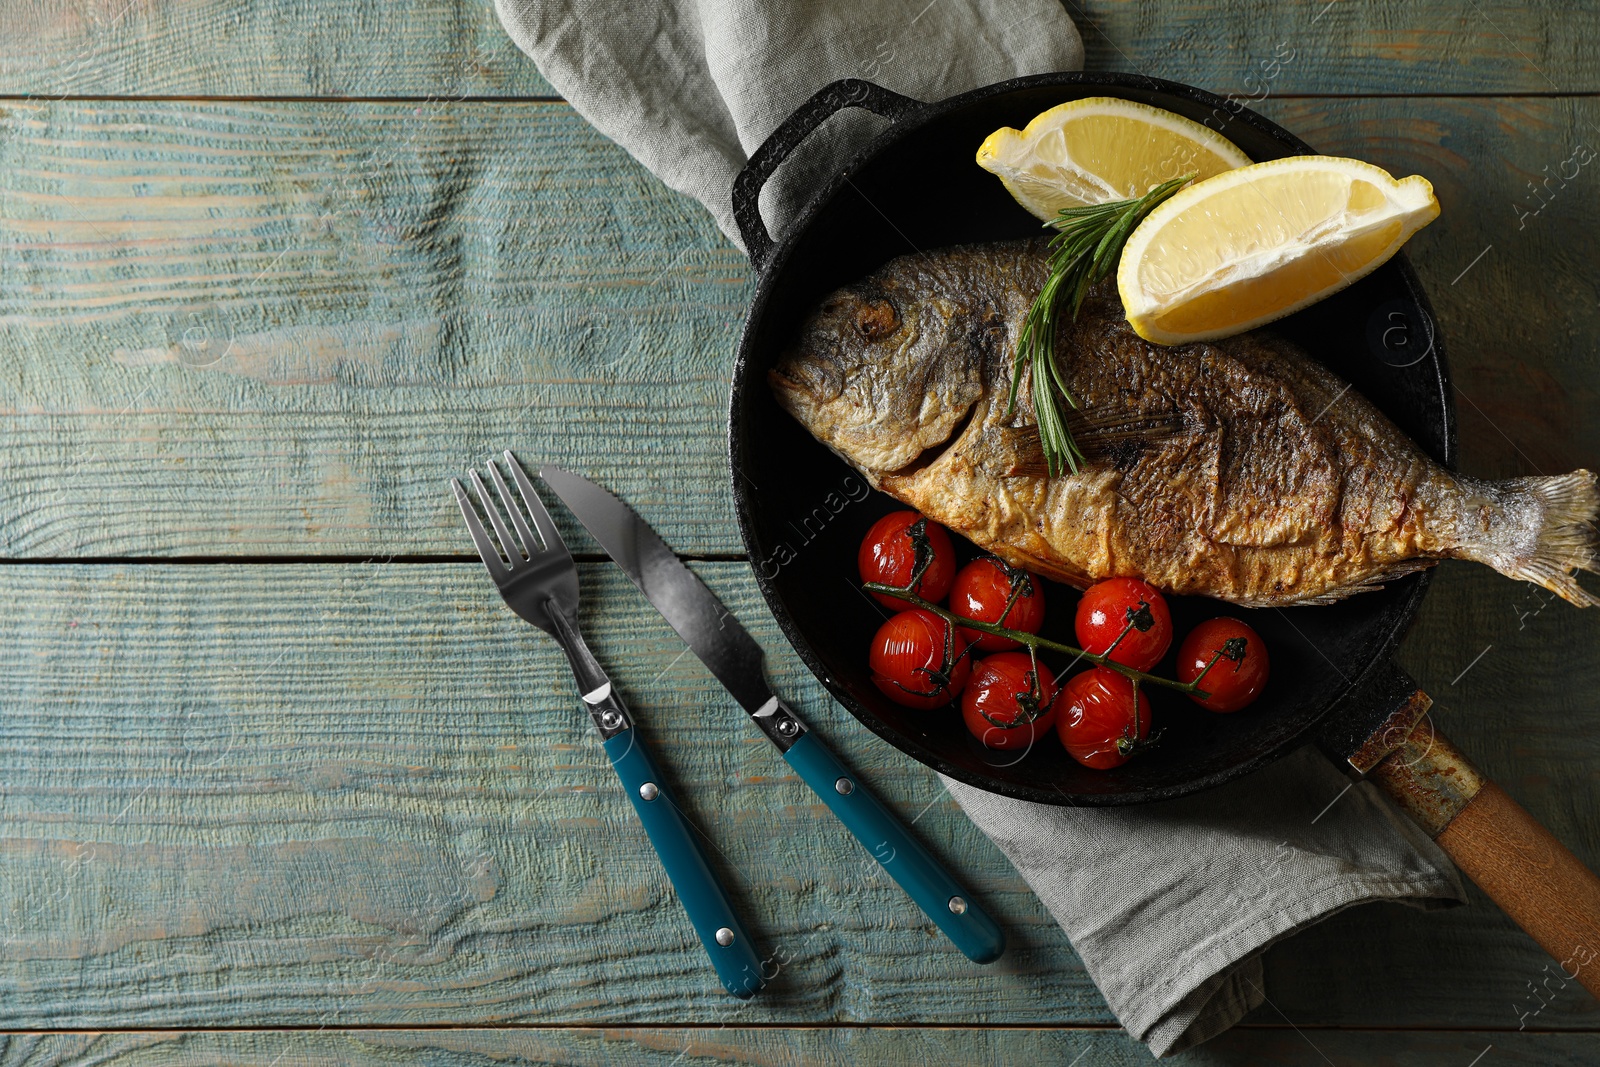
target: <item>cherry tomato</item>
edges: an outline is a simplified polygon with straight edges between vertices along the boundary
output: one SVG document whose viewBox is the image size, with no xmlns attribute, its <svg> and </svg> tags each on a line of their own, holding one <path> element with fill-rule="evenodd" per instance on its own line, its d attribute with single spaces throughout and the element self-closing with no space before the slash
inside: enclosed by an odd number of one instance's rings
<svg viewBox="0 0 1600 1067">
<path fill-rule="evenodd" d="M 1041 666 L 1036 673 L 1032 657 L 1022 652 L 1001 652 L 981 660 L 973 667 L 971 677 L 962 695 L 962 714 L 968 730 L 988 748 L 1002 750 L 1027 748 L 1053 727 L 1056 714 L 1054 704 L 1057 692 L 1050 670 Z"/>
<path fill-rule="evenodd" d="M 1236 618 L 1220 617 L 1203 622 L 1187 635 L 1180 647 L 1176 668 L 1176 678 L 1187 685 L 1204 675 L 1199 687 L 1210 695 L 1205 699 L 1191 694 L 1191 699 L 1210 710 L 1223 713 L 1237 711 L 1254 701 L 1266 685 L 1269 675 L 1269 658 L 1263 641 L 1251 627 Z M 1205 670 L 1215 659 L 1215 665 Z"/>
<path fill-rule="evenodd" d="M 1109 668 L 1097 667 L 1074 676 L 1063 687 L 1055 702 L 1057 732 L 1069 755 L 1083 765 L 1095 769 L 1110 769 L 1125 763 L 1130 756 L 1121 750 L 1119 742 L 1134 737 L 1134 693 L 1131 681 Z M 1147 698 L 1142 692 L 1138 694 L 1137 739 L 1148 737 L 1151 715 Z"/>
<path fill-rule="evenodd" d="M 869 529 L 858 551 L 858 564 L 861 580 L 901 587 L 908 586 L 919 562 L 927 558 L 927 565 L 913 591 L 925 599 L 937 603 L 942 601 L 949 591 L 956 568 L 955 550 L 945 529 L 913 511 L 900 511 L 884 516 Z M 898 610 L 907 607 L 906 602 L 883 594 L 872 594 L 885 606 Z M 918 540 L 923 546 L 919 555 Z"/>
<path fill-rule="evenodd" d="M 1010 567 L 995 557 L 984 557 L 969 563 L 956 574 L 950 593 L 950 608 L 955 614 L 979 621 L 997 624 L 1028 633 L 1038 633 L 1044 618 L 1044 596 L 1041 580 L 1025 571 Z M 962 627 L 959 633 L 980 651 L 995 652 L 1018 648 L 1019 643 L 1011 639 Z"/>
<path fill-rule="evenodd" d="M 944 619 L 924 609 L 911 609 L 895 615 L 882 625 L 873 639 L 869 655 L 869 663 L 874 683 L 890 699 L 908 707 L 930 709 L 943 706 L 961 693 L 971 674 L 971 655 L 965 644 Z"/>
<path fill-rule="evenodd" d="M 1075 630 L 1081 648 L 1091 653 L 1102 654 L 1115 646 L 1110 656 L 1113 661 L 1146 672 L 1161 660 L 1171 643 L 1173 630 L 1170 613 L 1163 597 L 1152 585 L 1135 578 L 1112 578 L 1098 582 L 1085 591 L 1076 611 Z"/>
</svg>

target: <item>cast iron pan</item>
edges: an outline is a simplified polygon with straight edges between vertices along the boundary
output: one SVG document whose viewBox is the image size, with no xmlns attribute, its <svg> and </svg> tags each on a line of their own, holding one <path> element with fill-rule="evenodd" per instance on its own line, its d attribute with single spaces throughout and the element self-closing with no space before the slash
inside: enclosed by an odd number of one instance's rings
<svg viewBox="0 0 1600 1067">
<path fill-rule="evenodd" d="M 984 135 L 1003 125 L 1019 127 L 1050 106 L 1085 95 L 1119 95 L 1214 123 L 1256 161 L 1310 151 L 1308 146 L 1272 123 L 1199 90 L 1137 76 L 1053 74 L 1013 80 L 932 104 L 918 103 L 863 81 L 830 84 L 786 121 L 753 157 L 734 185 L 734 206 L 751 258 L 761 275 L 740 345 L 731 400 L 730 449 L 737 514 L 762 590 L 787 636 L 813 671 L 862 723 L 919 761 L 988 791 L 1046 803 L 1112 805 L 1175 798 L 1224 783 L 1310 739 L 1383 790 L 1454 862 L 1557 960 L 1562 972 L 1600 998 L 1600 879 L 1442 736 L 1426 716 L 1430 701 L 1390 658 L 1426 591 L 1426 573 L 1333 606 L 1244 612 L 1205 600 L 1173 599 L 1178 630 L 1210 614 L 1241 613 L 1266 638 L 1273 660 L 1272 680 L 1256 705 L 1231 715 L 1214 715 L 1168 693 L 1155 694 L 1155 724 L 1167 730 L 1160 747 L 1110 772 L 1084 770 L 1047 737 L 1021 759 L 984 749 L 963 729 L 956 711 L 913 712 L 885 700 L 865 675 L 866 648 L 880 615 L 855 587 L 854 549 L 872 519 L 897 505 L 865 491 L 864 482 L 776 407 L 764 375 L 816 299 L 901 254 L 953 244 L 1035 234 L 1039 227 L 972 158 Z M 1409 266 L 1399 257 L 1346 291 L 1274 326 L 1360 390 L 1438 461 L 1452 464 L 1455 429 L 1448 379 L 1425 296 Z M 780 162 L 828 115 L 855 105 L 895 120 L 810 202 L 777 246 L 770 240 L 757 210 L 758 191 Z M 1070 642 L 1072 595 L 1057 587 L 1046 625 Z"/>
<path fill-rule="evenodd" d="M 868 82 L 849 80 L 829 85 L 793 114 L 755 154 L 734 185 L 734 206 L 759 282 L 739 348 L 731 395 L 730 446 L 734 497 L 743 539 L 771 610 L 807 665 L 858 720 L 910 756 L 945 774 L 992 792 L 1045 803 L 1091 805 L 1139 803 L 1183 796 L 1241 776 L 1315 737 L 1331 717 L 1333 748 L 1348 748 L 1334 711 L 1350 701 L 1385 699 L 1390 682 L 1374 682 L 1417 610 L 1430 578 L 1425 572 L 1333 606 L 1248 610 L 1201 598 L 1170 598 L 1177 633 L 1218 614 L 1241 616 L 1264 637 L 1273 659 L 1270 685 L 1254 706 L 1233 715 L 1215 715 L 1172 693 L 1153 691 L 1155 725 L 1164 731 L 1159 746 L 1111 772 L 1083 769 L 1048 737 L 1023 756 L 986 749 L 967 733 L 956 710 L 914 711 L 887 701 L 868 679 L 868 641 L 884 617 L 859 591 L 854 559 L 859 540 L 875 518 L 902 505 L 876 492 L 775 404 L 764 377 L 820 297 L 899 256 L 947 245 L 1039 235 L 1042 228 L 973 158 L 980 142 L 999 126 L 1021 127 L 1048 107 L 1085 96 L 1112 95 L 1162 107 L 1219 129 L 1255 161 L 1314 151 L 1280 126 L 1198 89 L 1139 76 L 1062 73 L 1020 78 L 933 103 L 920 103 Z M 1455 424 L 1445 363 L 1425 294 L 1402 255 L 1336 296 L 1273 326 L 1360 390 L 1441 464 L 1453 463 Z M 803 208 L 780 242 L 772 242 L 755 206 L 763 183 L 823 120 L 845 107 L 863 107 L 894 120 Z M 1046 633 L 1072 644 L 1073 590 L 1051 584 Z M 1156 672 L 1172 674 L 1171 654 Z"/>
</svg>

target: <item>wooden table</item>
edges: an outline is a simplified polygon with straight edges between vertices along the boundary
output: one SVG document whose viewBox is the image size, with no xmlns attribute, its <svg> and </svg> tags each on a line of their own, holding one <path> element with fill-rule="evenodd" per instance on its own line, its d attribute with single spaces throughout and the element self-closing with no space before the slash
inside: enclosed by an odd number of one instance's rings
<svg viewBox="0 0 1600 1067">
<path fill-rule="evenodd" d="M 506 39 L 485 0 L 323 4 L 229 0 L 12 0 L 0 8 L 0 598 L 0 1021 L 9 1063 L 1148 1063 L 1148 1053 L 1120 1031 L 1059 929 L 928 772 L 866 734 L 803 672 L 760 603 L 731 520 L 721 437 L 731 353 L 751 285 L 746 264 L 693 202 L 671 193 L 573 114 Z M 1463 468 L 1489 477 L 1600 466 L 1598 196 L 1600 144 L 1600 18 L 1548 1 L 1070 3 L 1094 69 L 1136 69 L 1236 94 L 1320 147 L 1433 180 L 1445 212 L 1411 247 L 1434 297 L 1459 384 Z M 715 840 L 740 907 L 783 963 L 779 981 L 744 1008 L 723 997 L 573 700 L 555 649 L 504 612 L 467 548 L 442 480 L 504 445 L 591 472 L 629 497 L 752 626 L 784 690 L 1001 916 L 1014 948 L 992 968 L 967 964 L 835 826 L 659 620 L 576 530 L 598 654 L 615 665 L 693 815 Z M 1434 914 L 1379 904 L 1342 915 L 1268 952 L 1269 1006 L 1180 1063 L 1544 1065 L 1600 1062 L 1600 1008 L 1478 895 L 1470 907 Z M 1445 565 L 1403 660 L 1439 700 L 1443 728 L 1592 865 L 1600 865 L 1600 612 L 1582 613 L 1477 567 Z"/>
</svg>

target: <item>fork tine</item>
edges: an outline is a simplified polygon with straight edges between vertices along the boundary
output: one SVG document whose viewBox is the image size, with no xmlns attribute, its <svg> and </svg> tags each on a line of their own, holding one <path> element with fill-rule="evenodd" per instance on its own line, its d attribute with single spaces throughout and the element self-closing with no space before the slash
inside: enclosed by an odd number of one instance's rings
<svg viewBox="0 0 1600 1067">
<path fill-rule="evenodd" d="M 510 569 L 515 569 L 525 558 L 513 538 L 502 517 L 495 502 L 477 471 L 473 470 L 468 472 L 477 497 L 499 540 Z"/>
<path fill-rule="evenodd" d="M 497 463 L 492 461 L 488 465 L 489 473 L 498 495 L 530 559 L 544 548 L 541 538 L 537 537 L 529 526 L 524 510 L 518 504 L 502 477 Z"/>
<path fill-rule="evenodd" d="M 459 480 L 452 476 L 450 483 L 459 507 L 481 559 L 494 581 L 500 583 L 509 575 L 497 549 L 483 525 Z"/>
<path fill-rule="evenodd" d="M 540 496 L 529 479 L 520 463 L 510 450 L 504 450 L 504 455 L 519 493 L 538 528 L 539 533 L 547 547 L 567 551 L 564 542 Z"/>
</svg>

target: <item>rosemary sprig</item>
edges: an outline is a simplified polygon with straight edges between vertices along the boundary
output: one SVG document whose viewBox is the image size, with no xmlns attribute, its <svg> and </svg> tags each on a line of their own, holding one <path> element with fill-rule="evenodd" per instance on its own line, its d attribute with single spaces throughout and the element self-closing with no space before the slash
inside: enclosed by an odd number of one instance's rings
<svg viewBox="0 0 1600 1067">
<path fill-rule="evenodd" d="M 1049 474 L 1057 477 L 1067 468 L 1076 474 L 1085 455 L 1074 441 L 1058 403 L 1058 397 L 1075 409 L 1078 405 L 1068 388 L 1055 358 L 1055 341 L 1059 312 L 1064 303 L 1074 320 L 1090 287 L 1107 277 L 1117 267 L 1124 245 L 1136 226 L 1156 207 L 1197 175 L 1193 173 L 1156 185 L 1140 198 L 1062 209 L 1057 218 L 1044 224 L 1058 231 L 1049 244 L 1049 276 L 1027 313 L 1017 347 L 1007 413 L 1013 412 L 1024 366 L 1031 367 L 1031 390 L 1036 422 Z"/>
</svg>

